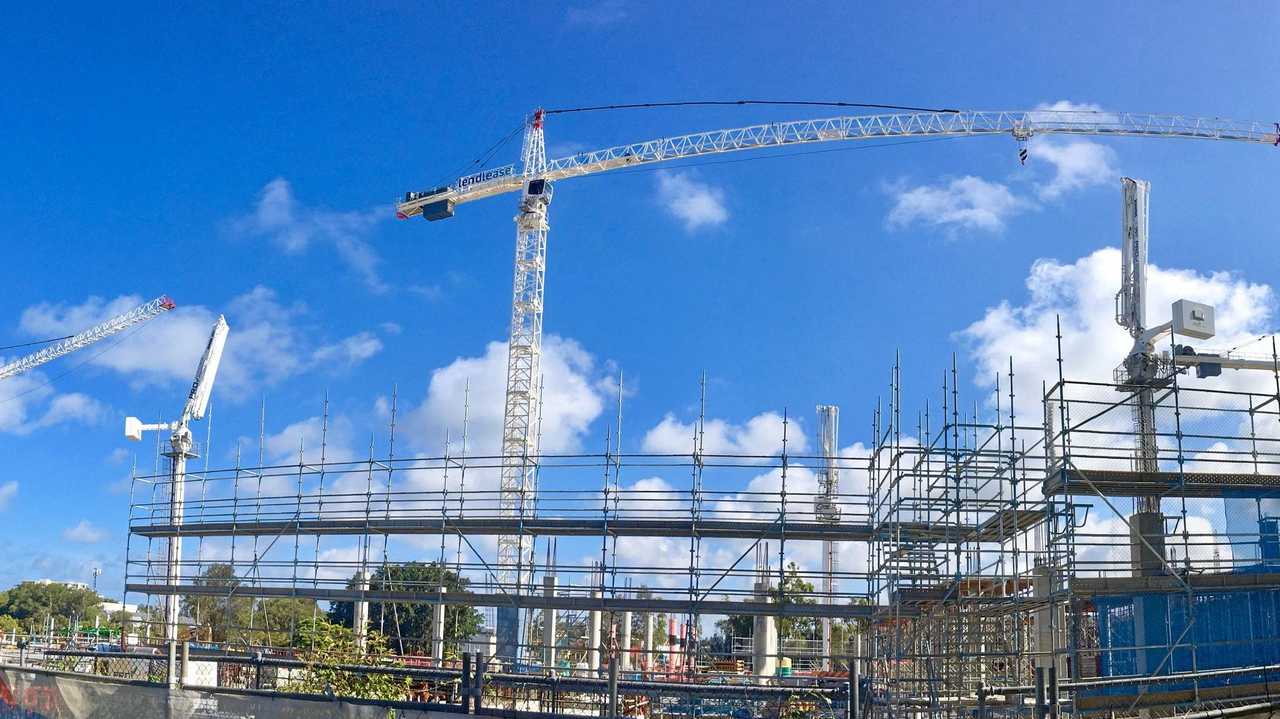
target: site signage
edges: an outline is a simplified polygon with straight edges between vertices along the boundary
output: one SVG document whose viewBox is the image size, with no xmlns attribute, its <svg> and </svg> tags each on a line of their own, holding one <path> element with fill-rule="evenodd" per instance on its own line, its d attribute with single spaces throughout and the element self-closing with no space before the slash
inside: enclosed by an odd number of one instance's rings
<svg viewBox="0 0 1280 719">
<path fill-rule="evenodd" d="M 473 185 L 484 183 L 497 179 L 515 175 L 515 168 L 513 164 L 502 167 L 486 170 L 470 175 L 459 178 L 457 185 L 457 190 L 464 190 Z"/>
</svg>

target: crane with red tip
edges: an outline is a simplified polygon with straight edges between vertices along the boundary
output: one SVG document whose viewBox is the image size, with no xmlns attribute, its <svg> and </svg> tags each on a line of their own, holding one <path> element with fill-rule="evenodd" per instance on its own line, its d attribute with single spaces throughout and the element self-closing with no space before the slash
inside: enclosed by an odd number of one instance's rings
<svg viewBox="0 0 1280 719">
<path fill-rule="evenodd" d="M 177 307 L 172 299 L 165 295 L 137 307 L 129 311 L 60 341 L 39 351 L 13 361 L 0 367 L 0 380 L 18 375 L 73 352 L 77 351 L 132 327 L 150 320 Z"/>
</svg>

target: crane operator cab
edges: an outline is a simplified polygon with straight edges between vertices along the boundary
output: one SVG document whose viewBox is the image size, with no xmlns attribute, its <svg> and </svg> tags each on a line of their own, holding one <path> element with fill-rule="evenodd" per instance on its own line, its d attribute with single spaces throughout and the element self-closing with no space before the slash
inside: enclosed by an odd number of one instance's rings
<svg viewBox="0 0 1280 719">
<path fill-rule="evenodd" d="M 522 212 L 530 212 L 534 210 L 535 206 L 540 204 L 544 209 L 550 203 L 553 193 L 553 187 L 551 182 L 545 179 L 533 179 L 526 182 L 521 205 Z"/>
</svg>

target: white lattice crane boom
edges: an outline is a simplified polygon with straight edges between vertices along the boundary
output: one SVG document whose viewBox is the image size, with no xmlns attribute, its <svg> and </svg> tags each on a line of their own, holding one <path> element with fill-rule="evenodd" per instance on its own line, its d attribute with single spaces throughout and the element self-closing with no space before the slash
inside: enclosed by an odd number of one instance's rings
<svg viewBox="0 0 1280 719">
<path fill-rule="evenodd" d="M 904 112 L 770 123 L 663 138 L 605 148 L 548 161 L 545 154 L 544 111 L 539 109 L 526 121 L 520 169 L 513 164 L 474 173 L 433 189 L 406 193 L 395 208 L 398 219 L 422 216 L 431 221 L 452 217 L 457 204 L 513 192 L 521 193 L 516 218 L 516 240 L 507 383 L 503 422 L 500 506 L 503 516 L 520 517 L 534 510 L 536 494 L 541 343 L 543 320 L 549 206 L 555 181 L 635 166 L 731 152 L 817 143 L 881 139 L 1010 135 L 1023 144 L 1034 136 L 1052 134 L 1206 139 L 1280 145 L 1280 124 L 1140 113 L 1042 110 L 1012 111 Z M 504 592 L 524 592 L 533 560 L 527 535 L 499 537 L 497 574 Z M 516 639 L 520 634 L 518 613 L 510 607 L 497 609 L 498 656 L 516 658 Z"/>
<path fill-rule="evenodd" d="M 547 161 L 539 178 L 553 181 L 633 166 L 730 152 L 824 142 L 923 137 L 1009 135 L 1023 141 L 1037 135 L 1084 135 L 1226 140 L 1272 145 L 1280 144 L 1280 123 L 1125 112 L 1025 110 L 1007 111 L 918 112 L 847 116 L 762 124 L 676 136 L 610 147 Z M 441 214 L 427 219 L 450 217 L 454 205 L 521 190 L 530 175 L 509 165 L 462 177 L 448 185 L 421 192 L 406 193 L 397 204 L 397 215 L 403 219 L 423 214 L 423 206 L 434 205 Z"/>
<path fill-rule="evenodd" d="M 136 308 L 34 353 L 14 361 L 0 368 L 0 381 L 22 373 L 88 346 L 175 308 L 175 304 L 168 296 L 161 296 Z"/>
</svg>

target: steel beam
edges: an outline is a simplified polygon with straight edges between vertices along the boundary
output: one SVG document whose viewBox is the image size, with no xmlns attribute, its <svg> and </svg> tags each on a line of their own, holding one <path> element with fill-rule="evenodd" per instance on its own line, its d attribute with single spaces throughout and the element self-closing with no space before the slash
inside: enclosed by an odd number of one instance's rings
<svg viewBox="0 0 1280 719">
<path fill-rule="evenodd" d="M 549 597 L 543 594 L 522 595 L 456 592 L 371 590 L 366 592 L 348 589 L 302 587 L 254 586 L 242 584 L 231 590 L 236 596 L 265 598 L 296 597 L 324 601 L 353 602 L 362 599 L 372 602 L 466 605 L 476 607 L 505 607 L 578 611 L 625 612 L 654 612 L 672 615 L 686 614 L 794 617 L 829 616 L 835 618 L 868 618 L 890 610 L 886 607 L 862 604 L 828 605 L 791 603 L 778 604 L 765 601 L 697 600 L 668 598 L 598 597 L 575 595 Z M 229 588 L 223 586 L 185 585 L 174 587 L 163 584 L 130 583 L 125 591 L 159 596 L 171 594 L 227 597 Z M 913 614 L 903 607 L 901 614 Z"/>
<path fill-rule="evenodd" d="M 727 520 L 701 519 L 696 522 L 672 519 L 627 519 L 525 518 L 478 517 L 457 519 L 441 518 L 385 519 L 374 518 L 281 520 L 220 522 L 189 522 L 179 526 L 171 524 L 135 524 L 129 528 L 134 535 L 155 538 L 175 536 L 233 536 L 352 535 L 374 534 L 405 535 L 463 534 L 468 535 L 502 535 L 521 532 L 528 536 L 690 537 L 695 535 L 705 539 L 780 539 L 784 535 L 782 524 L 771 520 Z M 788 520 L 785 526 L 785 539 L 797 541 L 868 541 L 873 534 L 870 525 L 849 523 L 832 524 Z"/>
</svg>

